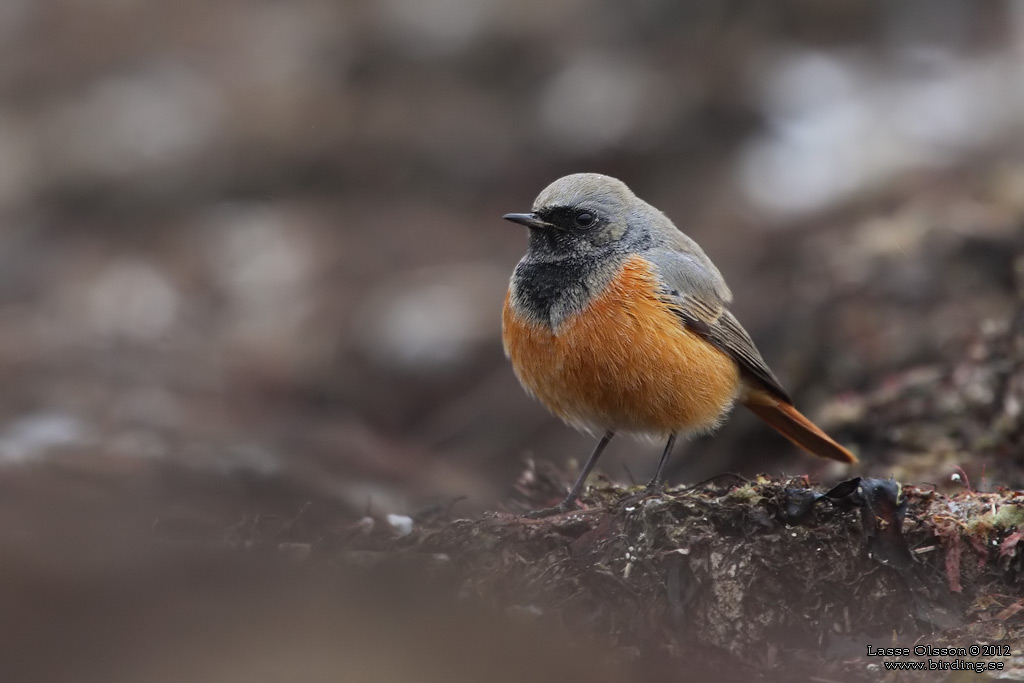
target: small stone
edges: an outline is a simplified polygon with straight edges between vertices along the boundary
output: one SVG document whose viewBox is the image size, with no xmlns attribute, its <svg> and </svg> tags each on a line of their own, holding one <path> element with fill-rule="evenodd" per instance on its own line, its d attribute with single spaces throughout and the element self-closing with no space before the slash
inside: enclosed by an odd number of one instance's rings
<svg viewBox="0 0 1024 683">
<path fill-rule="evenodd" d="M 414 522 L 412 518 L 406 515 L 388 514 L 386 520 L 391 529 L 399 538 L 407 536 L 412 533 Z"/>
</svg>

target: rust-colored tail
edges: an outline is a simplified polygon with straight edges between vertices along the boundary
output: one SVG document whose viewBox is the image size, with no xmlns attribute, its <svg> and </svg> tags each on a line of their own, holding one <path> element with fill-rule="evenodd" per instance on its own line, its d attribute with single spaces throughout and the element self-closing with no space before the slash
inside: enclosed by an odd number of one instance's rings
<svg viewBox="0 0 1024 683">
<path fill-rule="evenodd" d="M 760 418 L 799 447 L 816 456 L 830 459 L 845 463 L 854 463 L 858 460 L 853 454 L 833 440 L 792 405 L 760 391 L 752 392 L 744 401 L 744 405 Z"/>
</svg>

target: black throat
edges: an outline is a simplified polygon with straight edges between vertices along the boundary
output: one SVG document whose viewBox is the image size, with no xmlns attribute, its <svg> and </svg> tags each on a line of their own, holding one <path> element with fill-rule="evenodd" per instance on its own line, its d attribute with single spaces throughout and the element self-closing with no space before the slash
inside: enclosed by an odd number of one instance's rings
<svg viewBox="0 0 1024 683">
<path fill-rule="evenodd" d="M 568 312 L 566 309 L 585 299 L 588 293 L 587 274 L 588 270 L 585 260 L 581 258 L 565 258 L 553 261 L 522 260 L 517 266 L 514 273 L 515 289 L 515 304 L 532 318 L 548 322 Z"/>
</svg>

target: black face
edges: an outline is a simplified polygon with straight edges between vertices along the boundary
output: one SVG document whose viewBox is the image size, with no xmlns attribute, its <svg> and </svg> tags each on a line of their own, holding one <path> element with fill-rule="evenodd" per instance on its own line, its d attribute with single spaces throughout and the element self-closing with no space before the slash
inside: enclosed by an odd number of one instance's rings
<svg viewBox="0 0 1024 683">
<path fill-rule="evenodd" d="M 607 223 L 596 210 L 580 207 L 553 207 L 538 210 L 535 215 L 546 224 L 542 227 L 530 227 L 530 245 L 535 252 L 549 253 L 561 258 L 590 253 L 601 243 L 607 242 L 602 233 Z"/>
<path fill-rule="evenodd" d="M 578 207 L 550 207 L 537 212 L 538 216 L 558 229 L 569 232 L 584 233 L 594 230 L 602 223 L 601 218 L 596 211 Z"/>
</svg>

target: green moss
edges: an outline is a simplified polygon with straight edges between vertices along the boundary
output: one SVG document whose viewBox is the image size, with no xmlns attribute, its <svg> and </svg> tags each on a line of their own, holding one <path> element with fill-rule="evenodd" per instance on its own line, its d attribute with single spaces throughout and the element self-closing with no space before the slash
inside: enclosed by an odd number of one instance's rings
<svg viewBox="0 0 1024 683">
<path fill-rule="evenodd" d="M 982 518 L 988 518 L 991 524 L 996 528 L 1007 529 L 1024 526 L 1024 505 L 1008 504 L 999 506 L 995 514 L 989 513 Z"/>
<path fill-rule="evenodd" d="M 1024 527 L 1024 505 L 1005 504 L 998 507 L 994 514 L 990 511 L 972 518 L 963 525 L 965 533 L 969 536 L 983 539 L 987 541 L 996 531 Z"/>
<path fill-rule="evenodd" d="M 748 483 L 742 486 L 732 490 L 724 497 L 726 501 L 738 503 L 744 503 L 752 505 L 761 501 L 763 497 L 758 491 L 754 484 Z"/>
</svg>

